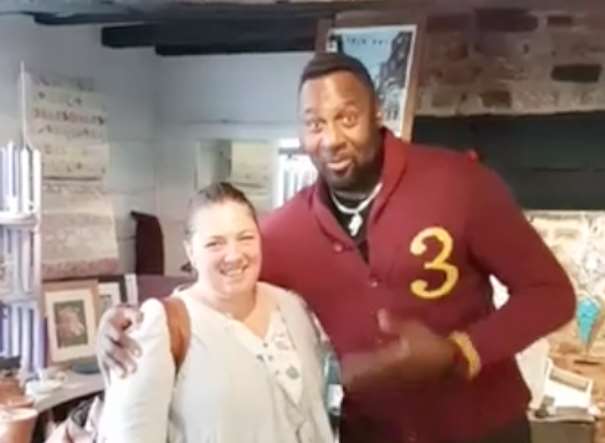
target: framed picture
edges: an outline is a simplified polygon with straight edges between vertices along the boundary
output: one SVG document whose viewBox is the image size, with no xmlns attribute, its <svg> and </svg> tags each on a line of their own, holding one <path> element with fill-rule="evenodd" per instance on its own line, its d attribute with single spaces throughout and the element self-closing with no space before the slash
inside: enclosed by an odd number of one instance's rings
<svg viewBox="0 0 605 443">
<path fill-rule="evenodd" d="M 371 75 L 382 109 L 384 126 L 391 130 L 395 135 L 405 140 L 411 140 L 414 113 L 416 104 L 417 74 L 420 56 L 419 44 L 422 28 L 420 20 L 405 20 L 392 15 L 387 18 L 383 15 L 356 13 L 352 15 L 340 15 L 333 21 L 320 21 L 317 45 L 318 52 L 341 52 L 359 59 L 365 66 Z"/>
<path fill-rule="evenodd" d="M 95 357 L 95 344 L 98 313 L 98 282 L 94 280 L 77 281 L 52 283 L 44 284 L 44 301 L 47 320 L 49 363 L 54 364 L 70 363 L 75 361 Z"/>
<path fill-rule="evenodd" d="M 138 286 L 138 282 L 137 275 L 132 273 L 124 274 L 124 279 L 126 291 L 126 302 L 133 306 L 138 306 L 139 302 Z"/>
<path fill-rule="evenodd" d="M 121 275 L 117 275 L 115 276 L 102 276 L 98 277 L 98 295 L 99 299 L 98 304 L 98 316 L 99 318 L 111 307 L 127 301 L 127 296 L 125 276 Z"/>
</svg>

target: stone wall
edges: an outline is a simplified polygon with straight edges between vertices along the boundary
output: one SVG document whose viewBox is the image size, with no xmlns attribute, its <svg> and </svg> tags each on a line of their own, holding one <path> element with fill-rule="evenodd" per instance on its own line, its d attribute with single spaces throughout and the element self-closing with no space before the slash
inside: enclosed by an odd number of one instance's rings
<svg viewBox="0 0 605 443">
<path fill-rule="evenodd" d="M 525 114 L 605 110 L 605 75 L 602 71 L 605 64 L 605 10 L 577 13 L 540 10 L 478 8 L 464 12 L 429 14 L 426 26 L 426 36 L 423 47 L 424 56 L 419 75 L 418 114 L 443 116 L 487 114 Z"/>
</svg>

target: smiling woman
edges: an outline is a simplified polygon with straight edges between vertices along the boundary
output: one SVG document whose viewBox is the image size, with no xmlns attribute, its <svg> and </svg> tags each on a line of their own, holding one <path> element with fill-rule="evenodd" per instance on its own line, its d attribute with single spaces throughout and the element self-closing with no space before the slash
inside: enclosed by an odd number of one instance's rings
<svg viewBox="0 0 605 443">
<path fill-rule="evenodd" d="M 201 190 L 190 202 L 185 231 L 185 249 L 198 278 L 191 286 L 177 290 L 171 297 L 183 304 L 191 321 L 191 338 L 185 358 L 177 368 L 172 356 L 167 314 L 159 300 L 149 300 L 142 305 L 143 322 L 130 333 L 142 348 L 137 371 L 124 379 L 111 372 L 102 425 L 104 439 L 113 443 L 130 442 L 160 443 L 182 441 L 233 443 L 237 442 L 296 443 L 303 442 L 332 443 L 333 436 L 324 402 L 325 377 L 323 365 L 327 349 L 317 321 L 297 296 L 279 287 L 258 281 L 262 260 L 261 238 L 254 209 L 241 191 L 226 183 L 218 183 Z"/>
<path fill-rule="evenodd" d="M 199 276 L 195 285 L 202 296 L 204 302 L 217 309 L 225 311 L 237 317 L 246 316 L 255 300 L 255 286 L 260 272 L 261 260 L 260 236 L 254 208 L 240 191 L 228 184 L 220 184 L 207 188 L 205 192 L 198 193 L 190 202 L 187 221 L 185 248 L 191 264 Z"/>
</svg>

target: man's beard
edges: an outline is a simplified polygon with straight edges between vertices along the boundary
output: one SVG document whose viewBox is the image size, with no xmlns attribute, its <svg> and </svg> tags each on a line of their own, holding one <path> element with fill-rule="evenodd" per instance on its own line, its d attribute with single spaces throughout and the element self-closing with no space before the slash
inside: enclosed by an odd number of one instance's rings
<svg viewBox="0 0 605 443">
<path fill-rule="evenodd" d="M 331 188 L 336 195 L 340 195 L 345 198 L 362 199 L 373 190 L 380 179 L 382 170 L 383 157 L 381 150 L 378 150 L 371 162 L 366 164 L 361 167 L 355 163 L 349 177 L 341 181 L 335 180 L 331 183 L 326 184 Z"/>
</svg>

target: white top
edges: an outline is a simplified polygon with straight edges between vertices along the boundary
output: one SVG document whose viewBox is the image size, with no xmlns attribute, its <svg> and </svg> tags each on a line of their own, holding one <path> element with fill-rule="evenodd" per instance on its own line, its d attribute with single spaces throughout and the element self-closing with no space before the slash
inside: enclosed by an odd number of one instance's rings
<svg viewBox="0 0 605 443">
<path fill-rule="evenodd" d="M 271 315 L 266 335 L 262 340 L 243 324 L 235 319 L 224 317 L 230 324 L 232 331 L 237 339 L 254 355 L 265 365 L 267 371 L 274 376 L 279 385 L 286 393 L 292 402 L 298 405 L 301 399 L 303 387 L 301 372 L 302 368 L 301 361 L 290 335 L 280 310 L 275 308 Z"/>
<path fill-rule="evenodd" d="M 170 338 L 163 305 L 158 300 L 149 300 L 143 304 L 144 321 L 131 335 L 140 343 L 143 352 L 138 363 L 138 372 L 125 379 L 112 376 L 107 391 L 101 430 L 105 441 L 113 443 L 275 443 L 333 443 L 333 437 L 323 400 L 324 380 L 322 364 L 323 348 L 310 315 L 299 298 L 285 290 L 260 282 L 257 288 L 276 300 L 301 362 L 302 389 L 299 403 L 295 405 L 268 369 L 231 331 L 226 317 L 186 294 L 178 294 L 184 301 L 191 318 L 192 333 L 189 350 L 176 379 L 173 359 L 170 352 Z"/>
</svg>

